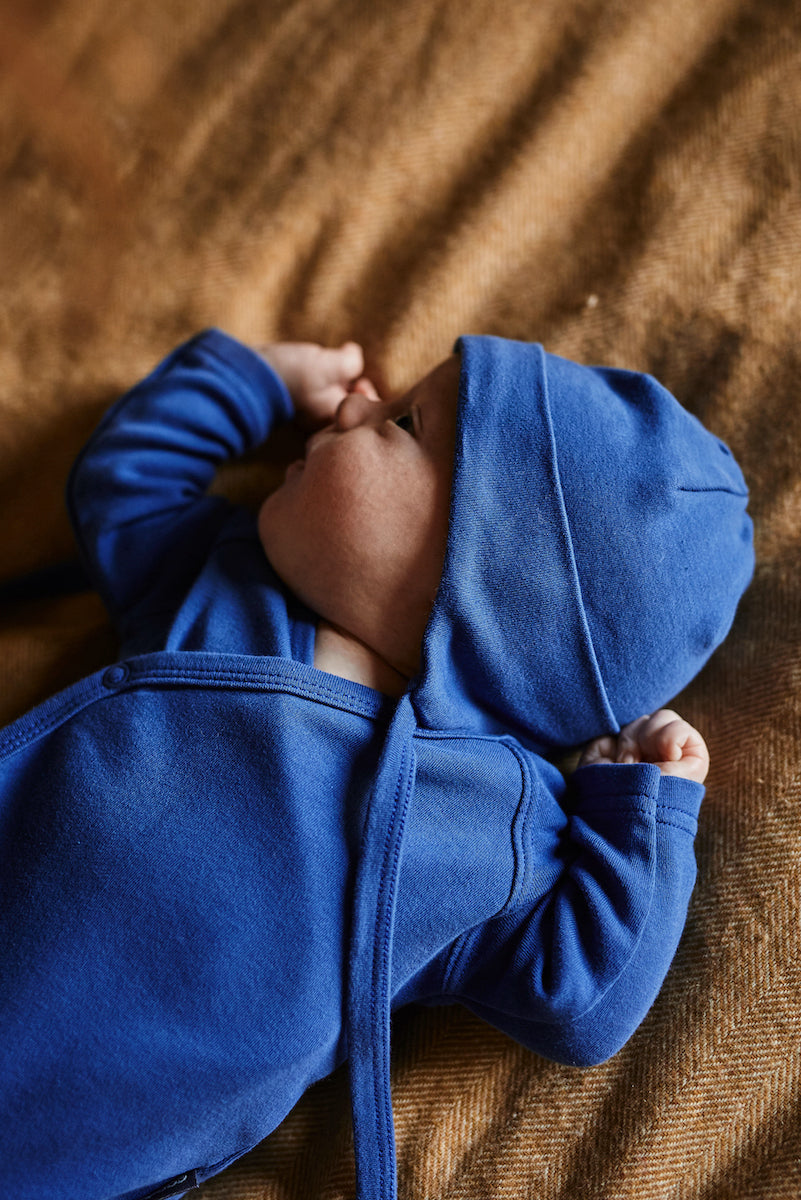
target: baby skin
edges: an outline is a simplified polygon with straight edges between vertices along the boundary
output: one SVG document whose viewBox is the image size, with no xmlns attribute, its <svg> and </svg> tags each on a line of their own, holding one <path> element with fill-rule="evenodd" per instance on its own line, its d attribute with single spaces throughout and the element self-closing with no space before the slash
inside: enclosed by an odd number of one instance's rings
<svg viewBox="0 0 801 1200">
<path fill-rule="evenodd" d="M 315 665 L 393 695 L 400 695 L 418 669 L 423 634 L 441 577 L 446 545 L 460 364 L 454 354 L 399 398 L 383 401 L 363 373 L 363 350 L 353 342 L 332 351 L 308 344 L 278 344 L 257 349 L 286 383 L 301 423 L 308 434 L 304 458 L 290 465 L 282 485 L 265 500 L 258 517 L 259 536 L 268 558 L 283 581 L 319 617 Z"/>
<path fill-rule="evenodd" d="M 459 356 L 451 355 L 397 399 L 383 400 L 364 372 L 364 355 L 357 342 L 330 349 L 308 343 L 276 343 L 255 348 L 286 384 L 307 439 L 305 457 L 289 466 L 283 484 L 263 502 L 258 519 L 260 541 L 278 575 L 318 617 L 314 662 L 316 667 L 399 697 L 418 668 L 423 634 L 441 577 L 446 545 L 459 381 Z M 654 762 L 662 772 L 704 783 L 710 759 L 702 736 L 672 710 L 660 710 L 629 723 L 617 734 L 596 738 L 585 747 L 578 764 Z"/>
</svg>

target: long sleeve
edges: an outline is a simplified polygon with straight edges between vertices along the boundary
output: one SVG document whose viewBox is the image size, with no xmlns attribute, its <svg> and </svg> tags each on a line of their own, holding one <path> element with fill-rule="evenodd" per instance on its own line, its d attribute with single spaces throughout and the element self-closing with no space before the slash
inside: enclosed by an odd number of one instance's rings
<svg viewBox="0 0 801 1200">
<path fill-rule="evenodd" d="M 140 615 L 170 610 L 198 571 L 215 536 L 231 509 L 227 501 L 205 494 L 219 464 L 262 443 L 277 423 L 290 417 L 293 410 L 285 385 L 264 361 L 250 349 L 217 330 L 206 330 L 175 350 L 155 370 L 110 409 L 74 465 L 67 485 L 67 505 L 83 563 L 122 633 Z"/>
<path fill-rule="evenodd" d="M 678 945 L 695 876 L 694 837 L 703 788 L 680 778 L 662 776 L 655 765 L 597 766 L 575 772 L 567 816 L 539 777 L 534 777 L 527 837 L 526 881 L 510 905 L 497 919 L 466 935 L 450 960 L 446 989 L 479 1015 L 539 1053 L 565 1063 L 584 1065 L 601 1062 L 617 1051 L 639 1025 L 658 993 Z"/>
</svg>

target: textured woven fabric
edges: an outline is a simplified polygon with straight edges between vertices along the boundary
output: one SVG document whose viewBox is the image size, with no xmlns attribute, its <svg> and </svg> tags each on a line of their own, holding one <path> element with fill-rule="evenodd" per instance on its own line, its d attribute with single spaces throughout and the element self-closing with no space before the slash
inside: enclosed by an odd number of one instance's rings
<svg viewBox="0 0 801 1200">
<path fill-rule="evenodd" d="M 683 944 L 657 1003 L 632 1041 L 611 1063 L 581 1073 L 544 1062 L 461 1010 L 403 1013 L 394 1030 L 394 1098 L 401 1198 L 586 1200 L 796 1200 L 801 1191 L 801 766 L 801 625 L 799 332 L 801 328 L 801 9 L 787 0 L 526 0 L 412 0 L 394 5 L 352 0 L 5 0 L 0 23 L 0 562 L 6 579 L 67 559 L 73 550 L 61 492 L 72 460 L 104 407 L 181 339 L 213 323 L 248 341 L 285 337 L 363 341 L 376 380 L 399 390 L 448 353 L 457 334 L 469 332 L 538 340 L 560 356 L 650 371 L 732 448 L 750 484 L 758 569 L 725 646 L 681 699 L 680 709 L 707 735 L 713 761 L 696 846 L 700 870 Z M 346 1079 L 342 1071 L 310 1093 L 272 1137 L 198 1193 L 206 1200 L 348 1200 L 354 1191 Z M 80 593 L 25 602 L 7 596 L 0 611 L 2 721 L 115 656 L 100 600 Z M 223 476 L 218 486 L 254 503 L 275 478 L 282 445 Z"/>
</svg>

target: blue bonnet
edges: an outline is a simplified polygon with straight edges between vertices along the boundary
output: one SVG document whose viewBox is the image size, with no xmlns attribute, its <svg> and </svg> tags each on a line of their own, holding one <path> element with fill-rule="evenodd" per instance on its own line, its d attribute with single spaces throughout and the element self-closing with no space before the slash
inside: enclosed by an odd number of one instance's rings
<svg viewBox="0 0 801 1200">
<path fill-rule="evenodd" d="M 729 449 L 652 377 L 633 371 L 583 366 L 546 352 L 540 345 L 486 336 L 464 336 L 455 345 L 461 356 L 458 415 L 448 542 L 442 580 L 424 639 L 422 671 L 412 696 L 420 723 L 432 727 L 512 732 L 543 751 L 576 745 L 666 704 L 695 676 L 730 629 L 738 601 L 754 573 L 753 534 L 743 476 Z"/>
</svg>

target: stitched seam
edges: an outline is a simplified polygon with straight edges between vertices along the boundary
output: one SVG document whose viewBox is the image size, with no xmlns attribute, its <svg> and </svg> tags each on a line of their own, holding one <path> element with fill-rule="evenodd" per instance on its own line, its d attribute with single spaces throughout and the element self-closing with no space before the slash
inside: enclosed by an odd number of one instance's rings
<svg viewBox="0 0 801 1200">
<path fill-rule="evenodd" d="M 115 688 L 115 692 L 132 691 L 142 686 L 164 684 L 195 684 L 199 686 L 213 684 L 231 690 L 261 691 L 268 692 L 278 691 L 320 701 L 349 712 L 356 712 L 360 715 L 373 716 L 378 714 L 371 706 L 361 703 L 351 695 L 346 697 L 339 691 L 320 683 L 312 686 L 288 679 L 281 672 L 253 673 L 242 672 L 220 673 L 195 667 L 184 672 L 180 669 L 168 672 L 131 677 L 130 684 Z"/>
<path fill-rule="evenodd" d="M 28 729 L 25 736 L 18 736 L 7 741 L 4 747 L 0 748 L 0 760 L 26 746 L 58 726 L 92 704 L 106 697 L 101 693 L 87 696 L 82 700 L 57 711 L 48 720 L 34 722 Z"/>
<path fill-rule="evenodd" d="M 749 494 L 747 490 L 742 490 L 729 487 L 705 487 L 677 486 L 677 491 L 681 492 L 702 494 L 711 493 L 727 494 L 742 498 L 748 498 Z"/>
<path fill-rule="evenodd" d="M 528 825 L 533 818 L 534 798 L 534 789 L 522 755 L 513 743 L 504 739 L 503 743 L 516 760 L 520 773 L 520 798 L 510 825 L 510 837 L 514 858 L 514 871 L 511 889 L 507 900 L 495 916 L 501 916 L 514 907 L 523 888 L 528 869 L 527 841 Z"/>
<path fill-rule="evenodd" d="M 510 826 L 510 839 L 515 863 L 512 884 L 507 899 L 498 911 L 489 919 L 493 920 L 514 909 L 519 900 L 528 868 L 527 843 L 526 835 L 529 821 L 533 819 L 534 792 L 525 768 L 525 761 L 512 742 L 493 737 L 489 739 L 496 743 L 501 740 L 515 758 L 521 773 L 521 796 Z M 468 930 L 457 939 L 449 953 L 443 973 L 442 992 L 454 994 L 452 981 L 462 960 L 468 952 L 471 942 L 476 939 L 484 922 Z"/>
<path fill-rule="evenodd" d="M 142 687 L 175 684 L 216 685 L 234 690 L 273 692 L 278 691 L 308 699 L 314 699 L 344 711 L 367 717 L 376 717 L 380 712 L 351 696 L 345 697 L 339 692 L 321 682 L 311 686 L 289 679 L 280 672 L 221 672 L 200 666 L 139 673 L 134 670 L 126 683 L 109 689 L 98 679 L 97 684 L 98 690 L 55 710 L 46 720 L 39 719 L 29 724 L 24 734 L 10 738 L 0 745 L 0 760 L 31 743 L 93 704 L 124 692 L 136 691 Z"/>
<path fill-rule="evenodd" d="M 659 817 L 656 818 L 657 824 L 664 825 L 673 828 L 679 829 L 691 836 L 695 836 L 695 831 L 696 819 L 685 813 L 685 821 L 675 820 Z"/>
<path fill-rule="evenodd" d="M 373 977 L 374 983 L 371 1000 L 371 1026 L 380 1030 L 380 1043 L 374 1050 L 375 1068 L 373 1072 L 374 1104 L 382 1135 L 388 1134 L 391 1128 L 391 1110 L 387 1111 L 386 1089 L 382 1085 L 382 1066 L 386 1059 L 386 1046 L 387 1032 L 383 1016 L 386 1007 L 390 952 L 389 943 L 389 919 L 406 817 L 406 805 L 411 789 L 407 771 L 408 747 L 404 747 L 393 802 L 396 812 L 399 804 L 401 782 L 406 775 L 406 788 L 398 826 L 392 821 L 386 835 L 382 865 L 382 873 L 379 901 L 381 916 L 381 936 L 374 942 Z M 382 1177 L 387 1175 L 386 1161 L 388 1138 L 381 1135 L 377 1141 Z M 392 867 L 388 870 L 390 851 L 392 855 Z M 379 1005 L 382 1019 L 378 1020 Z"/>
</svg>

